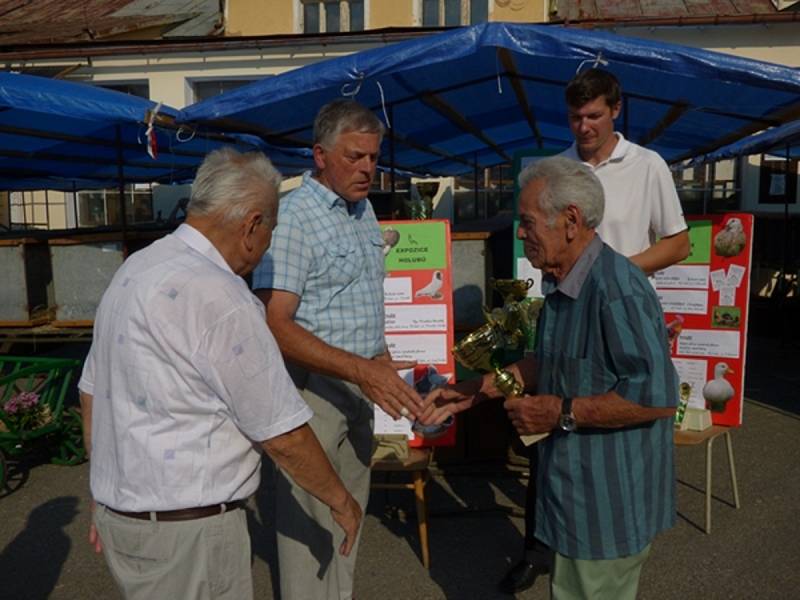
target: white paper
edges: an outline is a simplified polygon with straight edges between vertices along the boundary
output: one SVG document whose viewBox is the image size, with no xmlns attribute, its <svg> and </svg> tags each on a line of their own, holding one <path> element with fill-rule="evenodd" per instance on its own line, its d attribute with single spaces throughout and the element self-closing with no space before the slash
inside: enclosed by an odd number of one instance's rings
<svg viewBox="0 0 800 600">
<path fill-rule="evenodd" d="M 708 309 L 708 292 L 704 290 L 656 290 L 664 313 L 706 314 Z"/>
<path fill-rule="evenodd" d="M 414 331 L 447 331 L 447 305 L 443 304 L 410 305 L 409 306 L 391 305 L 385 307 L 385 332 Z"/>
<path fill-rule="evenodd" d="M 730 358 L 740 358 L 740 335 L 738 331 L 694 330 L 683 329 L 677 341 L 677 354 L 682 355 Z"/>
<path fill-rule="evenodd" d="M 735 294 L 736 288 L 726 285 L 719 290 L 719 306 L 735 306 Z"/>
<path fill-rule="evenodd" d="M 404 435 L 411 440 L 413 434 L 411 428 L 411 422 L 405 418 L 401 418 L 396 421 L 382 409 L 378 405 L 374 405 L 374 433 L 377 435 L 384 435 L 391 434 Z"/>
<path fill-rule="evenodd" d="M 705 401 L 701 393 L 706 381 L 707 361 L 703 359 L 687 359 L 673 358 L 672 360 L 678 374 L 680 382 L 684 382 L 691 385 L 691 391 L 688 406 L 701 409 L 705 409 Z"/>
<path fill-rule="evenodd" d="M 390 353 L 393 359 L 402 361 L 413 360 L 423 364 L 442 364 L 447 363 L 449 356 L 446 334 L 402 334 L 398 335 L 386 335 L 386 342 Z"/>
<path fill-rule="evenodd" d="M 655 279 L 656 287 L 660 289 L 665 288 L 669 289 L 684 288 L 690 288 L 707 289 L 709 278 L 709 265 L 674 265 L 655 273 Z"/>
<path fill-rule="evenodd" d="M 410 439 L 413 435 L 411 428 L 412 422 L 406 418 L 401 418 L 396 421 L 387 413 L 375 403 L 374 408 L 374 434 L 379 435 L 395 434 L 404 435 Z M 413 369 L 407 369 L 398 371 L 398 375 L 410 385 L 413 385 Z"/>
<path fill-rule="evenodd" d="M 710 272 L 710 276 L 713 290 L 717 291 L 726 284 L 727 279 L 727 275 L 723 269 L 718 269 Z"/>
<path fill-rule="evenodd" d="M 412 302 L 412 279 L 409 277 L 388 277 L 384 279 L 384 303 L 408 303 Z"/>
<path fill-rule="evenodd" d="M 733 264 L 729 266 L 728 271 L 727 282 L 734 287 L 739 287 L 744 277 L 746 270 L 744 266 Z"/>
<path fill-rule="evenodd" d="M 532 287 L 528 289 L 527 296 L 533 298 L 539 298 L 543 297 L 541 286 L 542 286 L 542 273 L 540 270 L 533 267 L 526 257 L 517 258 L 517 271 L 516 278 L 521 280 L 532 279 L 534 283 Z"/>
</svg>

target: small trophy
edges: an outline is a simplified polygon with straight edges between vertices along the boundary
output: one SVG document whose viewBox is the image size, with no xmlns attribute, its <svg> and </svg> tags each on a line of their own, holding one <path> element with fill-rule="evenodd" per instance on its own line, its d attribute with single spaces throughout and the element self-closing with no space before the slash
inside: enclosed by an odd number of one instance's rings
<svg viewBox="0 0 800 600">
<path fill-rule="evenodd" d="M 674 426 L 680 430 L 687 430 L 689 423 L 685 418 L 686 412 L 691 394 L 692 386 L 686 382 L 681 382 L 679 386 L 679 402 L 676 410 Z"/>
<path fill-rule="evenodd" d="M 515 378 L 511 372 L 504 369 L 498 357 L 499 352 L 504 349 L 516 349 L 527 346 L 532 334 L 533 326 L 542 303 L 527 298 L 527 291 L 533 284 L 532 280 L 493 280 L 489 282 L 504 298 L 504 306 L 490 311 L 484 308 L 484 314 L 488 322 L 468 335 L 455 345 L 452 351 L 457 361 L 470 370 L 487 373 L 494 372 L 494 385 L 506 397 L 519 396 L 523 391 L 522 386 Z M 524 435 L 520 438 L 526 446 L 536 442 L 549 434 Z"/>
</svg>

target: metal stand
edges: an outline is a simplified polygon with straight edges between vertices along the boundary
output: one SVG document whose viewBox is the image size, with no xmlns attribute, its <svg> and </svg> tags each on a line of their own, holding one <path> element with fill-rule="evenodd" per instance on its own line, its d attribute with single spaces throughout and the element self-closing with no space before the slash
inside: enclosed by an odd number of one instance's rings
<svg viewBox="0 0 800 600">
<path fill-rule="evenodd" d="M 706 452 L 705 516 L 705 533 L 710 535 L 711 529 L 712 472 L 713 446 L 714 440 L 720 436 L 725 436 L 730 476 L 735 508 L 740 509 L 740 504 L 731 437 L 730 428 L 722 426 L 714 426 L 702 431 L 675 431 L 674 438 L 676 446 L 696 445 L 705 442 Z"/>
</svg>

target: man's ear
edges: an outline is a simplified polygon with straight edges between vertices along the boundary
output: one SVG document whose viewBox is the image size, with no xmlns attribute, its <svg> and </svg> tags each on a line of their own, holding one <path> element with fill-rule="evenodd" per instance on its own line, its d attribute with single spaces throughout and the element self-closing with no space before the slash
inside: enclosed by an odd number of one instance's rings
<svg viewBox="0 0 800 600">
<path fill-rule="evenodd" d="M 612 120 L 616 120 L 619 115 L 621 110 L 621 101 L 618 101 L 615 105 L 611 106 L 611 112 Z"/>
<path fill-rule="evenodd" d="M 254 241 L 254 234 L 262 222 L 264 217 L 262 211 L 252 211 L 247 214 L 242 224 L 243 234 L 242 240 L 248 250 L 252 250 L 255 246 Z"/>
<path fill-rule="evenodd" d="M 314 161 L 317 171 L 321 171 L 325 169 L 326 163 L 325 149 L 319 144 L 315 144 L 312 149 Z"/>
<path fill-rule="evenodd" d="M 570 239 L 574 237 L 577 233 L 578 228 L 583 224 L 583 216 L 581 210 L 574 204 L 569 204 L 565 211 L 565 219 L 567 234 Z"/>
</svg>

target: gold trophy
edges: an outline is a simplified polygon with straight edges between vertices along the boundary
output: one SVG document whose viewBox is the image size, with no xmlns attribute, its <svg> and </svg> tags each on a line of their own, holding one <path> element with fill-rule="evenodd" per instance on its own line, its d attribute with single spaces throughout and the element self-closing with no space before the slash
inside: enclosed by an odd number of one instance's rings
<svg viewBox="0 0 800 600">
<path fill-rule="evenodd" d="M 491 279 L 490 284 L 505 298 L 503 307 L 483 311 L 488 322 L 468 335 L 455 345 L 452 351 L 457 361 L 465 367 L 471 370 L 484 373 L 494 372 L 494 384 L 505 397 L 519 396 L 523 392 L 522 385 L 518 382 L 510 371 L 503 369 L 498 357 L 499 352 L 504 349 L 518 349 L 527 345 L 531 337 L 536 318 L 542 302 L 527 298 L 527 291 L 533 284 L 533 280 Z M 547 433 L 520 437 L 526 446 L 546 437 Z"/>
</svg>

